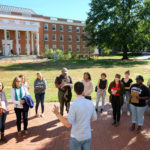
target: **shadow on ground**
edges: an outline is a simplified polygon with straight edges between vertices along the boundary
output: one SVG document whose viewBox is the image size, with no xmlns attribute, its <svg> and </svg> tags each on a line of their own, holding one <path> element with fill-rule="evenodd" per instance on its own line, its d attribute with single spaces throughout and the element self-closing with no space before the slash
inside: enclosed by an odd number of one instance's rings
<svg viewBox="0 0 150 150">
<path fill-rule="evenodd" d="M 119 66 L 128 67 L 126 68 L 132 67 L 136 65 L 144 65 L 149 64 L 149 62 L 143 61 L 137 61 L 129 60 L 125 61 L 117 60 L 51 60 L 47 62 L 33 63 L 20 63 L 4 64 L 0 64 L 0 70 L 12 71 L 23 70 L 59 70 L 63 67 L 67 66 L 68 69 L 80 69 L 96 67 L 113 68 L 111 67 Z"/>
</svg>

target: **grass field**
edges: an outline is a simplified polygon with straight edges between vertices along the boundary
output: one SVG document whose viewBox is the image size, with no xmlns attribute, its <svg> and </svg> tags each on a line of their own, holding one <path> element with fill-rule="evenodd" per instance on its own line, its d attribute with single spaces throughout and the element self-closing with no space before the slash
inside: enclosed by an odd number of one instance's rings
<svg viewBox="0 0 150 150">
<path fill-rule="evenodd" d="M 47 102 L 58 101 L 57 96 L 57 90 L 55 87 L 54 83 L 56 76 L 57 76 L 61 73 L 61 69 L 62 67 L 66 67 L 69 69 L 69 73 L 71 76 L 74 82 L 82 80 L 84 71 L 85 72 L 90 72 L 95 87 L 100 76 L 100 74 L 103 72 L 107 73 L 107 76 L 109 83 L 113 80 L 115 73 L 119 73 L 124 76 L 124 72 L 129 69 L 131 72 L 131 76 L 134 80 L 136 76 L 140 74 L 144 76 L 146 85 L 147 81 L 150 77 L 150 62 L 133 61 L 109 60 L 100 59 L 96 60 L 50 60 L 49 62 L 33 63 L 0 63 L 0 81 L 4 82 L 5 90 L 8 99 L 10 99 L 10 95 L 12 82 L 14 78 L 15 77 L 21 74 L 25 75 L 27 81 L 30 87 L 30 93 L 33 97 L 34 98 L 33 88 L 33 84 L 36 77 L 36 73 L 40 71 L 42 73 L 48 84 L 47 87 L 46 96 L 46 100 Z M 92 96 L 95 101 L 96 96 L 96 92 L 93 92 Z"/>
</svg>

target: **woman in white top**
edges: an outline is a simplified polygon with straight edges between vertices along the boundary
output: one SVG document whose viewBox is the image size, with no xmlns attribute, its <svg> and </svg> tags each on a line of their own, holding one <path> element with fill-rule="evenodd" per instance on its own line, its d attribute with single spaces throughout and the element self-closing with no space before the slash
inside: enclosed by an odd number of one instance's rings
<svg viewBox="0 0 150 150">
<path fill-rule="evenodd" d="M 19 75 L 19 77 L 21 80 L 21 82 L 22 86 L 28 90 L 29 90 L 29 86 L 28 83 L 27 83 L 24 75 Z"/>
<path fill-rule="evenodd" d="M 25 102 L 26 101 L 22 100 L 25 95 L 28 95 L 28 93 L 27 89 L 21 86 L 21 79 L 18 77 L 16 77 L 13 82 L 12 86 L 11 95 L 12 102 L 14 103 L 14 108 L 16 115 L 16 120 L 17 118 L 16 125 L 17 123 L 18 136 L 21 136 L 21 119 L 23 114 L 24 131 L 25 134 L 28 134 L 27 130 L 28 122 L 28 111 L 26 111 L 23 109 L 23 105 Z"/>
<path fill-rule="evenodd" d="M 91 77 L 89 72 L 85 72 L 83 77 L 84 79 L 83 78 L 82 82 L 84 85 L 84 94 L 83 92 L 84 97 L 90 100 L 92 99 L 91 94 L 93 91 L 93 82 L 91 81 Z"/>
</svg>

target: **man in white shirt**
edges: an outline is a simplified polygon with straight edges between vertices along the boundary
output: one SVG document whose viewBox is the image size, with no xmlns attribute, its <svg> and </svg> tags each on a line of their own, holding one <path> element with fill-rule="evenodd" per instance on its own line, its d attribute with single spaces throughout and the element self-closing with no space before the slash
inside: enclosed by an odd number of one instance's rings
<svg viewBox="0 0 150 150">
<path fill-rule="evenodd" d="M 70 107 L 67 119 L 66 119 L 60 114 L 57 106 L 54 106 L 53 112 L 57 117 L 67 128 L 71 128 L 70 146 L 70 150 L 80 150 L 82 147 L 82 150 L 90 150 L 91 140 L 91 121 L 95 121 L 97 120 L 97 116 L 93 102 L 84 98 L 83 95 L 84 90 L 84 86 L 82 82 L 76 82 L 74 86 L 74 90 L 76 94 L 76 98 Z"/>
</svg>

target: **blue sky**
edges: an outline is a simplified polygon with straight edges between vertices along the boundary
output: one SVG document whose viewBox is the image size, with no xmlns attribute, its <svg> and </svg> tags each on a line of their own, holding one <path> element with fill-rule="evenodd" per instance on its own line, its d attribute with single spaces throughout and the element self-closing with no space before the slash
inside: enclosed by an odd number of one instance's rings
<svg viewBox="0 0 150 150">
<path fill-rule="evenodd" d="M 85 21 L 87 17 L 87 13 L 89 10 L 90 9 L 89 4 L 91 0 L 0 0 L 0 4 L 21 7 L 33 9 L 36 13 L 47 16 L 58 17 L 62 18 L 73 19 Z"/>
</svg>

